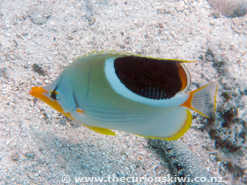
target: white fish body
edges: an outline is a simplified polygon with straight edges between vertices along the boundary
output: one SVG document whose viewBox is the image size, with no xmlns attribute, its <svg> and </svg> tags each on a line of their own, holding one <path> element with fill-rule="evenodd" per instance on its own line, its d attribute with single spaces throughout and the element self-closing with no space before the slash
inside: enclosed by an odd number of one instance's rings
<svg viewBox="0 0 247 185">
<path fill-rule="evenodd" d="M 191 125 L 192 117 L 189 108 L 210 117 L 214 110 L 217 85 L 213 83 L 198 90 L 188 93 L 184 92 L 190 84 L 190 77 L 187 70 L 183 65 L 184 61 L 174 60 L 154 59 L 116 53 L 99 53 L 78 58 L 64 70 L 62 74 L 51 84 L 42 88 L 42 94 L 33 88 L 30 93 L 36 97 L 41 99 L 60 112 L 74 120 L 98 132 L 106 134 L 114 134 L 110 129 L 125 131 L 151 138 L 158 138 L 170 140 L 177 139 L 183 135 Z M 164 75 L 159 72 L 159 66 L 164 61 L 163 66 L 171 67 L 170 71 L 174 70 L 174 74 L 166 71 L 170 78 L 174 76 L 174 85 L 168 81 Z M 166 81 L 169 86 L 160 85 L 156 82 L 159 76 Z M 144 79 L 141 75 L 149 74 Z M 155 71 L 147 71 L 153 67 Z M 148 87 L 146 84 L 153 84 Z M 149 78 L 150 74 L 154 76 Z M 179 73 L 179 77 L 175 76 Z"/>
</svg>

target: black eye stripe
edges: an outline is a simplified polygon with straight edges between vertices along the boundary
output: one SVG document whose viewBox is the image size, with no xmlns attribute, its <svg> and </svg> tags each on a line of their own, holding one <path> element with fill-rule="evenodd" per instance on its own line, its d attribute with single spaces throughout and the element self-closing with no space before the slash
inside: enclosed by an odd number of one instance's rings
<svg viewBox="0 0 247 185">
<path fill-rule="evenodd" d="M 57 99 L 57 93 L 54 89 L 51 93 L 50 97 L 55 100 Z"/>
<path fill-rule="evenodd" d="M 59 82 L 55 87 L 53 91 L 51 91 L 50 97 L 55 100 L 57 100 L 57 91 L 59 84 Z"/>
</svg>

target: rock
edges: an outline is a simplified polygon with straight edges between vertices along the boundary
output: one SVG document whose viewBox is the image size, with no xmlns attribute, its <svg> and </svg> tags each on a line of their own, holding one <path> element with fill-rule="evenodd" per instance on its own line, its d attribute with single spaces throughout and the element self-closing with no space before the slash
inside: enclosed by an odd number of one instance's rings
<svg viewBox="0 0 247 185">
<path fill-rule="evenodd" d="M 6 79 L 7 79 L 7 68 L 5 67 L 1 68 L 0 69 L 0 78 L 3 77 Z"/>
<path fill-rule="evenodd" d="M 42 67 L 41 68 L 38 64 L 34 63 L 32 66 L 32 70 L 40 75 L 44 76 L 46 74 Z"/>
<path fill-rule="evenodd" d="M 37 154 L 30 152 L 32 153 L 26 153 L 24 154 L 27 158 L 34 159 L 36 155 Z"/>
<path fill-rule="evenodd" d="M 11 155 L 11 160 L 14 161 L 18 161 L 20 156 L 19 157 L 19 153 L 15 152 Z"/>
<path fill-rule="evenodd" d="M 208 0 L 209 4 L 215 9 L 222 14 L 228 17 L 239 17 L 243 16 L 247 14 L 247 1 L 245 0 Z"/>
<path fill-rule="evenodd" d="M 61 168 L 66 168 L 66 161 L 62 155 L 58 154 L 57 157 L 58 164 L 59 164 Z"/>
<path fill-rule="evenodd" d="M 60 124 L 64 126 L 66 125 L 66 118 L 64 116 L 62 119 L 61 117 Z"/>
<path fill-rule="evenodd" d="M 247 21 L 246 17 L 239 17 L 241 18 L 232 19 L 232 24 L 231 26 L 234 31 L 239 34 L 243 34 L 247 35 Z"/>
<path fill-rule="evenodd" d="M 238 115 L 238 109 L 236 107 L 232 107 L 226 111 L 222 114 L 224 121 L 222 124 L 222 127 L 229 127 L 232 122 Z"/>
<path fill-rule="evenodd" d="M 29 172 L 28 170 L 27 174 L 28 176 L 31 180 L 35 180 L 35 177 L 33 172 Z"/>
<path fill-rule="evenodd" d="M 29 14 L 28 14 L 30 19 L 32 22 L 33 23 L 37 25 L 41 25 L 46 23 L 49 18 L 50 18 L 52 14 L 52 10 L 50 6 L 48 4 L 42 3 L 40 4 L 31 6 L 30 9 Z"/>
<path fill-rule="evenodd" d="M 205 177 L 210 180 L 211 176 L 206 167 L 190 149 L 181 140 L 171 141 L 153 140 L 149 140 L 149 143 L 151 147 L 157 148 L 163 152 L 160 152 L 161 158 L 163 158 L 168 163 L 171 173 L 173 176 L 182 177 L 190 176 L 191 178 L 200 177 Z M 213 183 L 211 184 L 215 184 L 217 183 Z"/>
<path fill-rule="evenodd" d="M 210 62 L 214 62 L 215 58 L 214 54 L 210 48 L 209 47 L 205 54 L 205 60 Z"/>
</svg>

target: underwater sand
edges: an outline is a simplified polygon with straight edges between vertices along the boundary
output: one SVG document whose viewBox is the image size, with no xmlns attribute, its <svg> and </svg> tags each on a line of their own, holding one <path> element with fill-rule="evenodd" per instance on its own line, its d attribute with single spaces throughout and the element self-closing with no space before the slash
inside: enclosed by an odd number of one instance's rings
<svg viewBox="0 0 247 185">
<path fill-rule="evenodd" d="M 63 184 L 62 177 L 70 177 L 70 184 L 75 184 L 75 177 L 105 177 L 109 176 L 126 177 L 164 177 L 169 174 L 175 176 L 203 176 L 207 178 L 214 177 L 222 177 L 223 184 L 247 184 L 247 146 L 246 142 L 247 124 L 247 112 L 246 108 L 247 96 L 246 82 L 247 78 L 247 6 L 245 0 L 196 0 L 175 1 L 169 0 L 139 1 L 135 0 L 127 1 L 108 0 L 34 1 L 29 0 L 17 1 L 1 0 L 0 5 L 0 184 Z M 31 87 L 48 84 L 55 79 L 66 66 L 79 56 L 92 51 L 115 50 L 163 58 L 174 58 L 199 61 L 187 65 L 191 73 L 192 83 L 190 91 L 216 80 L 219 82 L 216 115 L 215 119 L 207 119 L 193 112 L 193 120 L 191 129 L 179 140 L 170 142 L 165 141 L 149 140 L 123 132 L 117 132 L 117 137 L 100 135 L 70 121 L 42 102 L 31 97 L 28 92 Z"/>
</svg>

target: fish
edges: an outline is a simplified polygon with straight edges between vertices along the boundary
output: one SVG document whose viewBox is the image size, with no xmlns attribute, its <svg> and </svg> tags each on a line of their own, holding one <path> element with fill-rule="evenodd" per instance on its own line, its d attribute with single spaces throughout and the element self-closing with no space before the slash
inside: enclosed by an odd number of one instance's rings
<svg viewBox="0 0 247 185">
<path fill-rule="evenodd" d="M 140 136 L 153 139 L 172 140 L 180 139 L 190 127 L 192 122 L 192 110 L 207 118 L 215 116 L 217 86 L 217 81 L 213 82 L 191 92 L 186 92 L 191 83 L 191 77 L 189 72 L 185 65 L 190 62 L 196 62 L 174 59 L 169 59 L 157 58 L 127 53 L 115 52 L 96 52 L 81 56 L 75 59 L 51 84 L 44 86 L 32 87 L 29 93 L 47 104 L 70 119 L 96 132 L 107 135 L 116 135 L 115 130 L 128 132 Z"/>
</svg>

